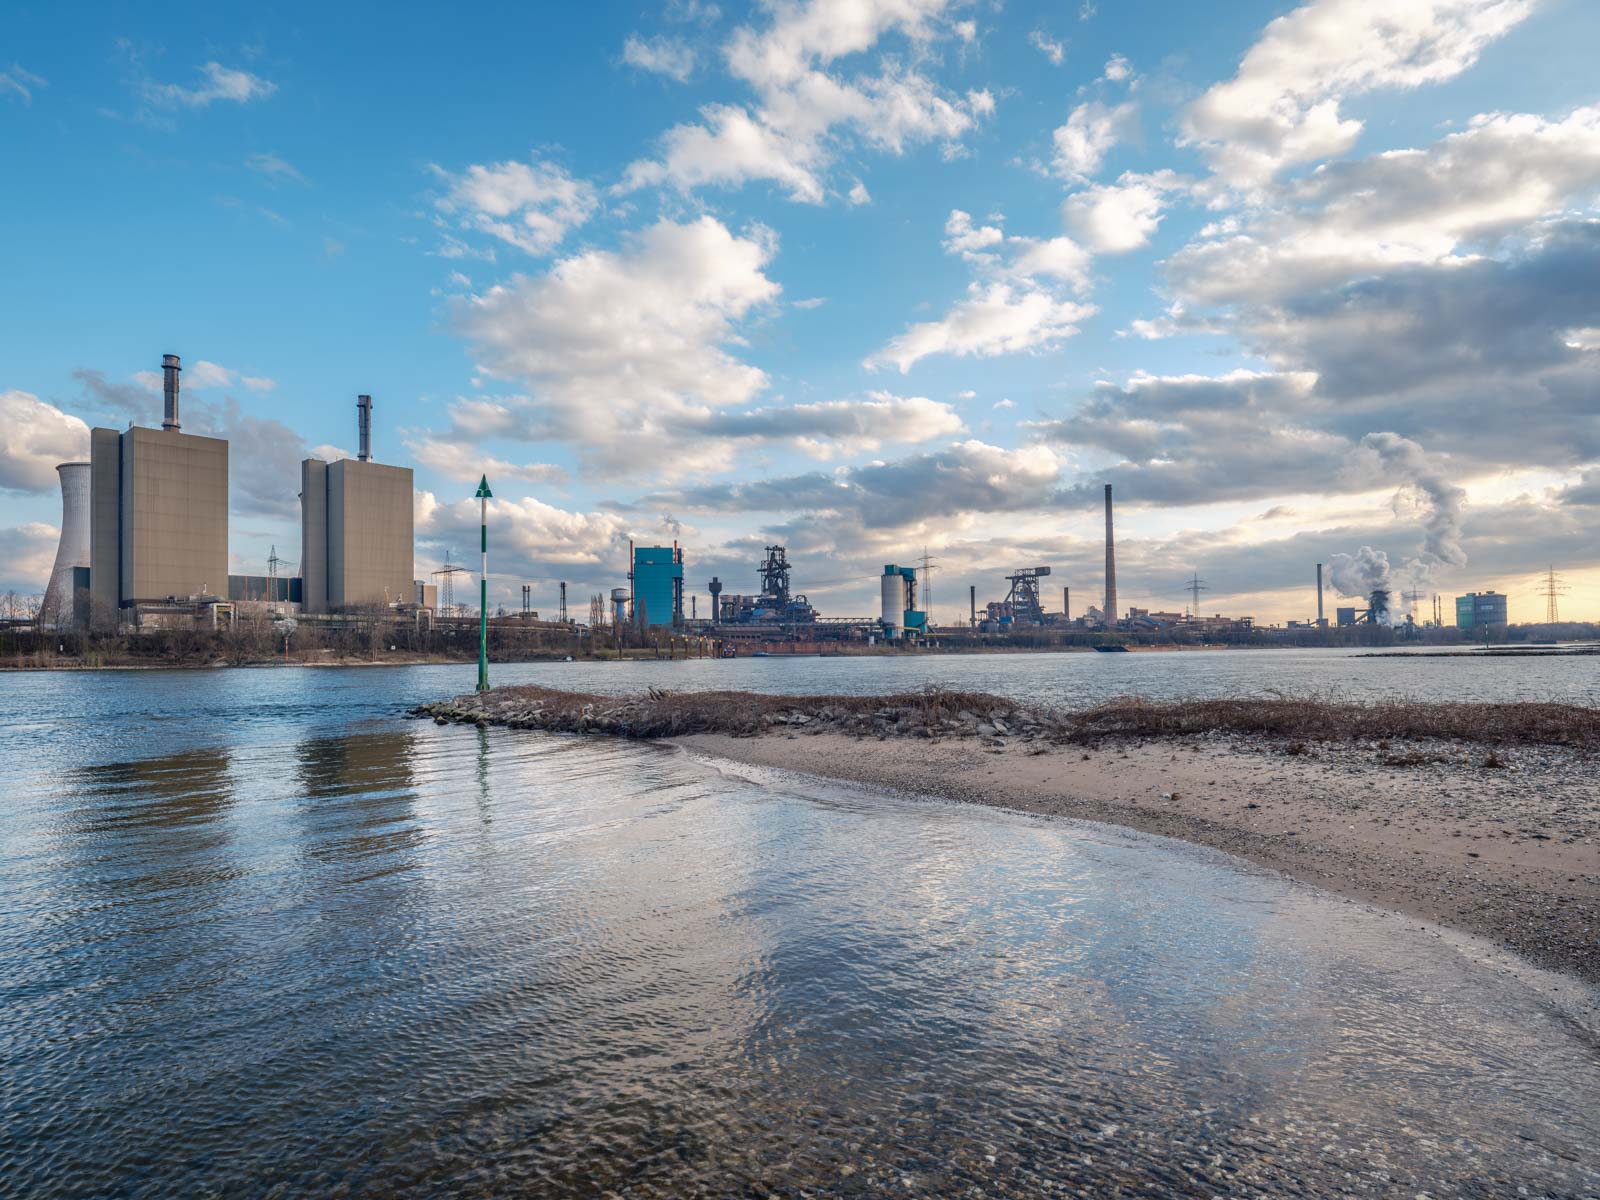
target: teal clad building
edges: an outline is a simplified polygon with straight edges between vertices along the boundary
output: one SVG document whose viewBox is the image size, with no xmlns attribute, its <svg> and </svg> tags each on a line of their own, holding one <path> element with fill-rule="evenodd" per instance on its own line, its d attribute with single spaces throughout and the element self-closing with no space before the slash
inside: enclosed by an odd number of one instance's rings
<svg viewBox="0 0 1600 1200">
<path fill-rule="evenodd" d="M 1472 629 L 1492 625 L 1505 625 L 1507 621 L 1507 597 L 1491 590 L 1483 593 L 1469 593 L 1456 598 L 1457 627 L 1463 629 Z"/>
<path fill-rule="evenodd" d="M 635 546 L 631 576 L 633 596 L 633 621 L 639 627 L 672 627 L 681 625 L 684 569 L 682 551 L 676 547 L 655 547 Z"/>
</svg>

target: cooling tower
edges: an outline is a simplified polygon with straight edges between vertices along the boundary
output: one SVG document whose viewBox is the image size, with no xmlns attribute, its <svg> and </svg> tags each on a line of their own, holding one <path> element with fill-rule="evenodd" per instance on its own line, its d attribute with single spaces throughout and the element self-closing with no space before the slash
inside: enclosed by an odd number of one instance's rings
<svg viewBox="0 0 1600 1200">
<path fill-rule="evenodd" d="M 72 623 L 74 595 L 73 568 L 87 568 L 90 564 L 90 490 L 91 466 L 87 461 L 58 464 L 63 503 L 63 512 L 59 545 L 44 599 L 43 618 L 46 623 L 60 626 Z"/>
<path fill-rule="evenodd" d="M 1107 628 L 1115 628 L 1117 624 L 1117 595 L 1113 527 L 1113 492 L 1111 484 L 1106 484 L 1104 489 L 1105 503 L 1105 604 L 1104 621 Z"/>
</svg>

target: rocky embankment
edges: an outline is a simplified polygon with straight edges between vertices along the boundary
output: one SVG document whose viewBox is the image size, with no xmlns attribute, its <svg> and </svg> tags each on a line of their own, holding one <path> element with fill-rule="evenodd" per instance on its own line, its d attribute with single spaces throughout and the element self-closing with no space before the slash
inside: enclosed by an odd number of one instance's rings
<svg viewBox="0 0 1600 1200">
<path fill-rule="evenodd" d="M 701 732 L 749 736 L 784 728 L 872 737 L 938 738 L 968 737 L 1003 746 L 1006 739 L 1064 738 L 1071 735 L 1065 719 L 986 694 L 939 691 L 872 697 L 785 697 L 726 692 L 678 693 L 654 690 L 636 696 L 608 697 L 525 687 L 462 695 L 414 710 L 440 723 L 465 723 L 640 738 L 666 738 Z"/>
</svg>

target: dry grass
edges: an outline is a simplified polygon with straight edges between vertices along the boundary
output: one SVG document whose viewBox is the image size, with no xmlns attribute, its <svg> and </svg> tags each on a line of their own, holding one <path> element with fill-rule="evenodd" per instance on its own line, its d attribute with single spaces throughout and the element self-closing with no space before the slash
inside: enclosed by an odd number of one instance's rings
<svg viewBox="0 0 1600 1200">
<path fill-rule="evenodd" d="M 1101 736 L 1184 736 L 1217 732 L 1253 734 L 1293 739 L 1297 742 L 1404 739 L 1454 740 L 1488 744 L 1553 744 L 1577 746 L 1600 746 L 1600 709 L 1552 703 L 1458 703 L 1403 701 L 1368 703 L 1323 702 L 1304 699 L 1273 698 L 1262 699 L 1153 702 L 1137 699 L 1121 699 L 1066 716 L 1072 736 L 1080 739 Z"/>
</svg>

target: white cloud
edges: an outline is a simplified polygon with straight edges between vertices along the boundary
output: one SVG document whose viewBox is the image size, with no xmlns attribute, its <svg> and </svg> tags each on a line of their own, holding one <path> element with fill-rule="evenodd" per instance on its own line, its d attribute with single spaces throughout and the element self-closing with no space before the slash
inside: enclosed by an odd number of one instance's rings
<svg viewBox="0 0 1600 1200">
<path fill-rule="evenodd" d="M 746 26 L 736 30 L 725 51 L 731 72 L 764 90 L 796 83 L 817 64 L 826 65 L 839 58 L 867 51 L 887 32 L 898 31 L 915 44 L 927 44 L 941 31 L 941 18 L 953 6 L 946 0 L 778 0 L 770 6 L 774 21 L 762 32 Z"/>
<path fill-rule="evenodd" d="M 25 105 L 31 105 L 34 90 L 47 85 L 47 80 L 13 63 L 8 70 L 0 71 L 0 95 L 10 94 L 20 98 Z"/>
<path fill-rule="evenodd" d="M 615 570 L 626 557 L 627 539 L 633 530 L 624 517 L 608 513 L 569 512 L 534 498 L 513 499 L 497 497 L 488 500 L 488 516 L 496 531 L 496 572 L 526 578 L 599 578 Z M 476 542 L 479 526 L 479 503 L 471 498 L 443 504 L 431 492 L 418 491 L 413 509 L 417 537 L 441 549 L 466 547 Z"/>
<path fill-rule="evenodd" d="M 846 540 L 892 530 L 902 533 L 936 528 L 941 536 L 950 533 L 951 523 L 967 524 L 975 512 L 1013 512 L 1036 507 L 1057 488 L 1064 459 L 1053 447 L 1039 443 L 1009 449 L 970 439 L 895 460 L 774 479 L 711 485 L 647 496 L 644 502 L 692 510 L 746 514 L 761 512 L 817 514 L 842 531 Z"/>
<path fill-rule="evenodd" d="M 1218 229 L 1219 237 L 1194 243 L 1173 257 L 1169 274 L 1191 300 L 1212 303 L 1266 298 L 1313 284 L 1416 264 L 1444 263 L 1464 254 L 1475 240 L 1497 237 L 1562 211 L 1569 202 L 1590 197 L 1600 185 L 1600 107 L 1589 107 L 1554 121 L 1526 114 L 1492 114 L 1475 117 L 1467 128 L 1423 149 L 1394 150 L 1364 159 L 1323 166 L 1304 179 L 1263 190 L 1252 222 Z"/>
<path fill-rule="evenodd" d="M 950 405 L 924 397 L 903 397 L 884 391 L 872 391 L 867 400 L 840 400 L 769 408 L 742 413 L 717 413 L 695 423 L 692 430 L 699 435 L 786 443 L 813 458 L 828 459 L 877 450 L 886 443 L 916 443 L 949 436 L 964 431 L 963 421 Z"/>
<path fill-rule="evenodd" d="M 244 103 L 269 97 L 277 91 L 277 84 L 245 71 L 228 68 L 212 60 L 200 69 L 204 80 L 196 87 L 188 88 L 175 84 L 146 83 L 142 90 L 146 100 L 159 106 L 201 108 L 218 101 Z"/>
<path fill-rule="evenodd" d="M 1119 54 L 1113 54 L 1106 64 L 1103 73 L 1103 78 L 1112 82 L 1123 82 L 1132 75 L 1132 69 L 1128 59 Z"/>
<path fill-rule="evenodd" d="M 858 206 L 870 203 L 872 199 L 869 191 L 860 179 L 856 179 L 847 193 L 847 200 L 853 206 Z"/>
<path fill-rule="evenodd" d="M 951 210 L 946 222 L 944 248 L 947 253 L 957 254 L 966 259 L 980 259 L 986 261 L 993 257 L 987 250 L 1004 242 L 1004 234 L 998 227 L 989 225 L 974 227 L 970 215 L 962 210 Z"/>
<path fill-rule="evenodd" d="M 1041 52 L 1053 65 L 1060 66 L 1064 59 L 1066 50 L 1064 43 L 1053 38 L 1041 30 L 1035 29 L 1028 34 L 1028 42 Z"/>
<path fill-rule="evenodd" d="M 715 104 L 701 108 L 702 124 L 680 124 L 662 135 L 660 158 L 634 161 L 626 170 L 623 191 L 669 183 L 683 192 L 707 185 L 738 186 L 754 180 L 771 180 L 787 188 L 792 200 L 821 204 L 826 191 L 816 172 L 826 158 L 819 145 L 790 137 L 738 106 Z"/>
<path fill-rule="evenodd" d="M 986 357 L 1029 350 L 1047 349 L 1078 333 L 1078 324 L 1096 311 L 1095 307 L 1057 298 L 1045 291 L 1001 283 L 973 284 L 969 287 L 967 298 L 954 305 L 942 319 L 913 325 L 864 362 L 869 369 L 892 365 L 904 373 L 922 358 L 940 354 Z"/>
<path fill-rule="evenodd" d="M 61 532 L 56 526 L 36 521 L 9 528 L 0 528 L 0 591 L 16 591 L 25 596 L 33 596 L 44 592 L 48 583 Z"/>
<path fill-rule="evenodd" d="M 301 172 L 291 164 L 274 154 L 266 152 L 260 152 L 247 157 L 245 165 L 250 169 L 274 181 L 286 181 L 303 184 L 307 182 Z"/>
<path fill-rule="evenodd" d="M 1138 106 L 1130 101 L 1111 107 L 1098 101 L 1090 101 L 1079 105 L 1069 115 L 1067 122 L 1053 131 L 1054 156 L 1052 165 L 1057 174 L 1069 179 L 1085 179 L 1097 173 L 1106 154 L 1117 142 L 1138 134 Z"/>
<path fill-rule="evenodd" d="M 562 484 L 569 479 L 568 473 L 558 465 L 541 463 L 518 464 L 482 452 L 474 447 L 428 435 L 405 438 L 405 444 L 417 462 L 428 468 L 453 478 L 473 482 L 486 472 L 495 481 L 511 479 L 538 484 Z"/>
<path fill-rule="evenodd" d="M 206 389 L 227 387 L 233 383 L 233 373 L 227 368 L 206 360 L 199 360 L 183 367 L 181 379 L 184 387 L 192 389 Z M 147 378 L 156 372 L 145 373 L 141 372 L 141 376 Z"/>
<path fill-rule="evenodd" d="M 696 62 L 695 51 L 680 38 L 661 36 L 647 39 L 630 33 L 625 40 L 623 50 L 623 62 L 638 68 L 667 76 L 679 82 L 686 82 L 693 72 Z"/>
<path fill-rule="evenodd" d="M 1181 178 L 1168 169 L 1148 174 L 1125 173 L 1112 185 L 1101 185 L 1070 195 L 1063 204 L 1063 218 L 1070 232 L 1089 249 L 1097 253 L 1125 253 L 1145 245 L 1159 226 L 1167 201 L 1166 195 L 1185 186 Z"/>
<path fill-rule="evenodd" d="M 1200 144 L 1224 183 L 1242 187 L 1258 185 L 1286 166 L 1342 154 L 1354 145 L 1363 124 L 1340 113 L 1341 100 L 1377 89 L 1418 87 L 1454 78 L 1473 64 L 1486 46 L 1509 31 L 1533 10 L 1532 0 L 1412 0 L 1398 4 L 1385 0 L 1317 0 L 1269 23 L 1232 80 L 1213 86 L 1188 109 L 1183 122 L 1188 140 Z"/>
<path fill-rule="evenodd" d="M 246 387 L 254 391 L 263 392 L 270 392 L 277 386 L 276 381 L 270 377 L 244 375 L 240 377 L 240 382 Z"/>
<path fill-rule="evenodd" d="M 976 89 L 963 96 L 948 95 L 917 69 L 884 55 L 874 64 L 876 69 L 845 77 L 825 70 L 838 59 L 867 51 L 885 34 L 897 31 L 919 50 L 939 36 L 961 36 L 961 28 L 944 20 L 946 0 L 781 0 L 767 8 L 773 19 L 767 29 L 739 28 L 724 49 L 731 73 L 754 88 L 756 104 L 713 103 L 702 108 L 699 122 L 676 125 L 662 135 L 656 157 L 630 163 L 618 191 L 665 185 L 684 191 L 710 185 L 735 186 L 762 179 L 779 184 L 796 201 L 819 204 L 829 192 L 825 175 L 839 154 L 854 144 L 897 156 L 916 143 L 943 142 L 947 151 L 995 107 L 992 93 Z M 850 201 L 859 204 L 866 191 L 850 188 Z"/>
<path fill-rule="evenodd" d="M 57 486 L 56 466 L 63 462 L 87 459 L 89 445 L 88 426 L 78 417 L 65 413 L 30 393 L 17 390 L 0 391 L 0 489 L 19 491 L 49 491 Z"/>
<path fill-rule="evenodd" d="M 459 217 L 459 227 L 488 234 L 530 253 L 541 256 L 556 248 L 570 230 L 585 223 L 598 204 L 595 188 L 586 181 L 572 177 L 563 167 L 536 159 L 530 163 L 509 161 L 468 167 L 466 171 L 456 175 L 436 166 L 431 169 L 448 184 L 448 192 L 435 203 L 442 212 Z"/>
<path fill-rule="evenodd" d="M 1008 239 L 1008 245 L 1013 248 L 1014 256 L 1009 269 L 1017 277 L 1030 280 L 1047 279 L 1065 283 L 1081 294 L 1089 289 L 1092 257 L 1088 251 L 1069 237 L 1062 236 L 1044 240 L 1015 237 Z"/>
<path fill-rule="evenodd" d="M 530 398 L 458 403 L 452 415 L 461 428 L 529 440 L 550 439 L 575 442 L 590 462 L 616 472 L 641 464 L 653 472 L 688 470 L 696 466 L 696 448 L 679 444 L 678 429 L 686 417 L 747 402 L 767 386 L 767 375 L 728 352 L 739 340 L 738 323 L 753 311 L 776 301 L 782 289 L 762 272 L 775 249 L 775 238 L 761 229 L 738 236 L 709 216 L 682 225 L 664 220 L 632 237 L 623 251 L 589 251 L 563 260 L 542 276 L 522 277 L 456 303 L 455 324 L 474 344 L 482 369 L 495 377 L 524 379 L 533 391 Z M 710 448 L 714 458 L 725 458 L 726 449 Z"/>
</svg>

